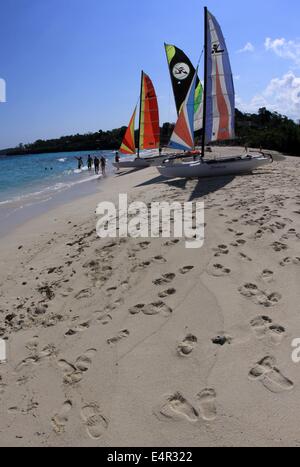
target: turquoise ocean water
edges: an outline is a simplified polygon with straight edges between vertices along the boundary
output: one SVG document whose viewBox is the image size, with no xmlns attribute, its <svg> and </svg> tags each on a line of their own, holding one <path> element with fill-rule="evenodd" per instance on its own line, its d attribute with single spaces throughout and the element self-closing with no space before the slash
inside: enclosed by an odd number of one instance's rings
<svg viewBox="0 0 300 467">
<path fill-rule="evenodd" d="M 114 159 L 114 151 L 87 151 L 81 152 L 43 154 L 20 156 L 0 156 L 0 234 L 3 233 L 8 223 L 13 224 L 13 219 L 21 219 L 25 221 L 29 216 L 29 211 L 38 213 L 43 212 L 52 205 L 56 198 L 61 202 L 65 199 L 70 200 L 74 196 L 78 196 L 95 192 L 101 182 L 101 177 L 95 175 L 93 171 L 89 173 L 86 166 L 87 155 L 103 156 L 107 159 L 107 169 L 108 175 L 113 173 L 112 163 Z M 82 156 L 85 166 L 82 171 L 78 173 L 76 156 Z"/>
</svg>

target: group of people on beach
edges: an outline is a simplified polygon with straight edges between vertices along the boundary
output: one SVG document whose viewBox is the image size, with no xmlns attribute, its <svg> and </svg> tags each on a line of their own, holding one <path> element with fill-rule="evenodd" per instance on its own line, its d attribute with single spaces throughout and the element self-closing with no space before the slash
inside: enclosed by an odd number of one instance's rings
<svg viewBox="0 0 300 467">
<path fill-rule="evenodd" d="M 87 166 L 89 171 L 91 172 L 93 167 L 94 167 L 95 174 L 99 175 L 100 169 L 101 166 L 101 171 L 103 176 L 107 175 L 106 174 L 106 160 L 103 154 L 100 158 L 100 159 L 96 156 L 92 157 L 91 155 L 88 155 L 87 162 Z M 78 162 L 78 170 L 82 170 L 84 166 L 83 158 L 80 156 L 81 157 L 76 157 L 76 158 Z"/>
</svg>

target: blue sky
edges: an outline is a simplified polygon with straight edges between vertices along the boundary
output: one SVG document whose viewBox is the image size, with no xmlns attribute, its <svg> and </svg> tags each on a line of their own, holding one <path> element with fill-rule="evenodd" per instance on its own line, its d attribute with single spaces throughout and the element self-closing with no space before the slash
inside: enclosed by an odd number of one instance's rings
<svg viewBox="0 0 300 467">
<path fill-rule="evenodd" d="M 250 2 L 210 0 L 147 0 L 2 0 L 1 5 L 0 53 L 0 77 L 6 81 L 6 103 L 0 103 L 0 148 L 63 135 L 115 128 L 127 124 L 134 106 L 138 100 L 140 73 L 142 68 L 152 77 L 159 98 L 161 122 L 175 120 L 175 109 L 163 45 L 164 41 L 181 46 L 196 64 L 203 46 L 203 5 L 207 5 L 220 22 L 226 39 L 231 58 L 237 97 L 237 106 L 243 110 L 255 111 L 262 104 L 296 119 L 300 117 L 300 34 L 299 30 L 300 0 L 254 0 Z"/>
</svg>

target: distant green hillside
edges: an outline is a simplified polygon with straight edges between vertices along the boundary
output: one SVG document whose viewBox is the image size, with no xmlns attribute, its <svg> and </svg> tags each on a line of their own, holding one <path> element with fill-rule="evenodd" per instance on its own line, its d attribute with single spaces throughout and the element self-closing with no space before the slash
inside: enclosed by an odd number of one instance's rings
<svg viewBox="0 0 300 467">
<path fill-rule="evenodd" d="M 291 120 L 286 117 L 281 115 L 276 112 L 271 112 L 264 108 L 260 108 L 258 114 L 246 114 L 236 110 L 236 131 L 237 139 L 236 143 L 239 143 L 243 145 L 248 144 L 248 146 L 257 147 L 261 146 L 266 149 L 275 150 L 284 153 L 300 156 L 300 125 Z"/>
<path fill-rule="evenodd" d="M 260 108 L 258 114 L 253 114 L 243 113 L 236 109 L 236 139 L 229 143 L 235 145 L 247 145 L 251 147 L 262 147 L 266 149 L 279 151 L 285 153 L 300 156 L 300 126 L 290 119 L 275 112 L 271 112 L 264 108 Z M 120 128 L 105 132 L 101 130 L 95 133 L 90 133 L 82 135 L 78 134 L 50 140 L 38 140 L 34 143 L 25 145 L 21 144 L 18 147 L 0 151 L 0 155 L 20 155 L 42 153 L 93 150 L 114 150 L 120 147 L 123 136 L 126 130 L 126 126 Z M 161 129 L 161 140 L 162 146 L 167 145 L 173 128 L 175 124 L 169 123 L 164 123 Z M 200 142 L 201 136 L 197 136 L 197 142 Z"/>
</svg>

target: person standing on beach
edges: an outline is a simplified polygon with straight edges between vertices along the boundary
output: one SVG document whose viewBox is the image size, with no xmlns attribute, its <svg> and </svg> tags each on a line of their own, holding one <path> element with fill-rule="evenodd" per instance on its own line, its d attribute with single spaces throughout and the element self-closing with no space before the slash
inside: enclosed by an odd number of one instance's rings
<svg viewBox="0 0 300 467">
<path fill-rule="evenodd" d="M 117 173 L 119 170 L 119 166 L 118 166 L 120 159 L 119 153 L 117 150 L 115 153 L 115 163 L 116 165 L 117 163 L 116 168 Z"/>
<path fill-rule="evenodd" d="M 89 155 L 87 161 L 88 170 L 91 171 L 92 167 L 93 161 L 92 157 Z"/>
<path fill-rule="evenodd" d="M 76 158 L 78 162 L 78 170 L 81 170 L 84 164 L 83 163 L 82 157 L 80 156 L 81 157 L 76 157 Z"/>
<path fill-rule="evenodd" d="M 105 176 L 106 176 L 106 160 L 104 156 L 101 156 L 100 162 L 101 164 L 102 175 Z"/>
<path fill-rule="evenodd" d="M 98 176 L 99 172 L 99 160 L 97 156 L 95 156 L 94 159 L 94 166 L 95 174 L 97 174 Z"/>
</svg>

